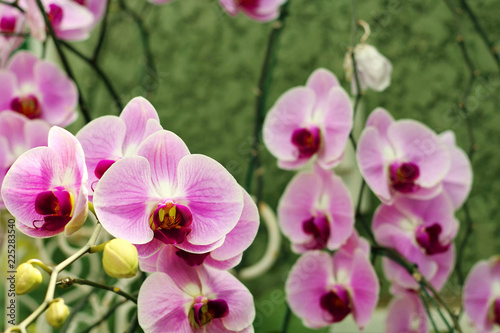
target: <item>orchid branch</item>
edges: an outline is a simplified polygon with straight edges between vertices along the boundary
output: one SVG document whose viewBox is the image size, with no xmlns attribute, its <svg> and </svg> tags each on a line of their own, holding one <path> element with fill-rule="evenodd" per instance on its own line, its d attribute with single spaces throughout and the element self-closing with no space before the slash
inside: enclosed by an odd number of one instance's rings
<svg viewBox="0 0 500 333">
<path fill-rule="evenodd" d="M 116 303 L 111 307 L 108 310 L 104 315 L 93 324 L 88 327 L 87 328 L 83 333 L 88 333 L 94 328 L 98 326 L 103 322 L 109 318 L 119 307 L 127 302 L 127 299 L 125 299 L 121 301 L 117 303 Z"/>
<path fill-rule="evenodd" d="M 2 4 L 10 6 L 15 8 L 20 11 L 20 12 L 25 13 L 25 10 L 21 7 L 19 6 L 18 1 L 13 2 L 9 2 L 2 0 L 0 0 L 0 4 Z"/>
<path fill-rule="evenodd" d="M 114 101 L 119 113 L 124 107 L 120 97 L 119 97 L 118 93 L 105 73 L 100 67 L 93 59 L 86 56 L 78 50 L 71 45 L 65 42 L 61 42 L 61 44 L 74 54 L 84 61 L 87 62 L 90 67 L 96 72 L 103 82 Z"/>
<path fill-rule="evenodd" d="M 75 84 L 77 88 L 78 92 L 78 97 L 79 105 L 86 122 L 90 122 L 91 120 L 87 105 L 83 97 L 81 90 L 69 65 L 69 63 L 62 49 L 61 45 L 61 41 L 56 37 L 55 31 L 49 18 L 46 12 L 43 4 L 41 0 L 36 0 L 37 4 L 42 15 L 46 25 L 49 33 L 53 40 L 58 54 L 65 70 L 67 74 L 70 78 Z"/>
<path fill-rule="evenodd" d="M 259 152 L 259 148 L 266 108 L 266 103 L 268 95 L 272 82 L 273 71 L 276 64 L 276 59 L 278 51 L 279 41 L 280 36 L 285 26 L 286 19 L 289 13 L 288 11 L 290 0 L 288 0 L 281 8 L 280 14 L 277 20 L 273 22 L 271 31 L 268 39 L 264 61 L 262 65 L 258 86 L 256 91 L 255 120 L 254 133 L 250 158 L 247 172 L 245 189 L 250 193 L 251 191 L 253 177 L 255 176 L 257 185 L 255 193 L 257 200 L 257 205 L 262 201 L 262 191 L 263 183 L 260 157 Z"/>
<path fill-rule="evenodd" d="M 74 254 L 63 261 L 53 268 L 47 290 L 45 298 L 38 308 L 19 324 L 11 328 L 9 332 L 14 332 L 17 330 L 26 333 L 27 331 L 27 327 L 34 321 L 46 310 L 49 305 L 54 299 L 55 287 L 57 283 L 59 273 L 74 262 L 84 255 L 89 252 L 90 248 L 95 244 L 101 230 L 101 224 L 97 223 L 92 235 L 88 241 L 85 246 L 84 246 Z"/>
<path fill-rule="evenodd" d="M 75 284 L 83 285 L 87 285 L 96 288 L 105 290 L 110 291 L 123 297 L 137 304 L 137 298 L 129 294 L 121 289 L 121 288 L 104 285 L 96 282 L 84 279 L 67 277 L 57 281 L 56 285 L 62 288 L 66 288 L 70 287 Z M 89 251 L 90 253 L 90 248 Z"/>
</svg>

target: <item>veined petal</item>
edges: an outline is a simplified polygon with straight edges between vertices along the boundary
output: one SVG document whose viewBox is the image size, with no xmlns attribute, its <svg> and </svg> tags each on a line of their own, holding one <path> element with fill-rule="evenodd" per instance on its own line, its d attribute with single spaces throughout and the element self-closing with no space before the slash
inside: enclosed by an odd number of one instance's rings
<svg viewBox="0 0 500 333">
<path fill-rule="evenodd" d="M 14 96 L 15 91 L 17 83 L 16 76 L 12 73 L 5 70 L 0 70 L 0 91 L 2 92 L 0 95 L 0 112 L 7 110 L 11 110 L 11 103 Z"/>
<path fill-rule="evenodd" d="M 189 207 L 193 217 L 192 230 L 186 240 L 193 245 L 205 245 L 210 244 L 222 238 L 236 226 L 243 209 L 243 192 L 232 175 L 218 162 L 204 155 L 193 154 L 183 157 L 178 165 L 177 176 L 178 185 L 174 200 Z M 155 137 L 155 133 L 148 138 Z"/>
<path fill-rule="evenodd" d="M 131 151 L 137 150 L 139 146 L 149 134 L 153 134 L 146 131 L 148 121 L 153 118 L 159 125 L 159 119 L 156 111 L 149 101 L 142 97 L 135 97 L 125 107 L 120 116 L 121 119 L 125 122 L 127 130 L 123 145 L 124 145 L 124 151 L 133 150 Z"/>
<path fill-rule="evenodd" d="M 101 223 L 106 230 L 115 237 L 124 239 L 134 244 L 142 244 L 147 243 L 153 239 L 153 232 L 150 227 L 149 220 L 151 213 L 156 204 L 161 201 L 161 197 L 156 192 L 151 181 L 151 171 L 149 162 L 143 157 L 139 156 L 126 157 L 113 164 L 106 172 L 96 186 L 94 194 L 94 207 Z"/>
<path fill-rule="evenodd" d="M 323 68 L 319 68 L 312 73 L 309 77 L 307 81 L 306 86 L 314 91 L 316 95 L 316 104 L 315 109 L 325 109 L 328 107 L 326 105 L 329 93 L 332 87 L 340 86 L 338 80 L 334 74 L 328 70 Z"/>
<path fill-rule="evenodd" d="M 467 315 L 474 323 L 478 329 L 486 329 L 491 327 L 491 323 L 488 322 L 488 317 L 490 305 L 490 300 L 492 293 L 492 288 L 493 280 L 492 280 L 490 264 L 488 261 L 480 261 L 474 265 L 465 282 L 464 287 L 463 301 L 464 309 Z"/>
<path fill-rule="evenodd" d="M 11 59 L 7 68 L 17 76 L 17 81 L 19 85 L 29 84 L 33 84 L 35 80 L 34 75 L 34 69 L 35 65 L 39 62 L 39 58 L 38 58 L 33 54 L 29 52 L 25 51 L 20 51 L 15 54 Z"/>
</svg>

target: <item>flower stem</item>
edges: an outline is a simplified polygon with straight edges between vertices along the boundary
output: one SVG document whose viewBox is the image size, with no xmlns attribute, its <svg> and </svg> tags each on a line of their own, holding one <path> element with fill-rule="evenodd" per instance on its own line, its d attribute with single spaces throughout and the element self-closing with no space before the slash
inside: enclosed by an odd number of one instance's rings
<svg viewBox="0 0 500 333">
<path fill-rule="evenodd" d="M 66 277 L 58 281 L 56 284 L 62 288 L 66 288 L 72 286 L 73 284 L 86 285 L 105 290 L 114 292 L 115 293 L 126 298 L 126 299 L 131 301 L 137 304 L 137 298 L 125 292 L 119 288 L 105 285 L 92 281 L 84 279 Z"/>
<path fill-rule="evenodd" d="M 254 176 L 256 181 L 256 188 L 255 193 L 258 205 L 262 200 L 263 174 L 261 168 L 260 153 L 260 141 L 262 133 L 262 128 L 266 111 L 266 104 L 268 95 L 272 82 L 272 76 L 276 61 L 278 50 L 280 36 L 284 28 L 288 13 L 289 0 L 281 7 L 280 17 L 272 25 L 272 29 L 269 36 L 264 60 L 262 67 L 256 94 L 255 115 L 255 122 L 252 146 L 251 154 L 249 160 L 249 164 L 247 172 L 245 189 L 250 193 Z"/>
</svg>

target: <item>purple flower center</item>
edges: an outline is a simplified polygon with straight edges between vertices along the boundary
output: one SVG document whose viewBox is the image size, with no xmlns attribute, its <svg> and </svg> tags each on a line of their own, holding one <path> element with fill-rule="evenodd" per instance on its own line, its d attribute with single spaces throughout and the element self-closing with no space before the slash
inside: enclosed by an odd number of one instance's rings
<svg viewBox="0 0 500 333">
<path fill-rule="evenodd" d="M 61 22 L 63 18 L 63 11 L 61 7 L 55 4 L 50 4 L 49 6 L 49 10 L 47 14 L 49 19 L 53 26 L 58 26 Z"/>
<path fill-rule="evenodd" d="M 248 9 L 254 9 L 258 7 L 260 3 L 261 0 L 236 0 L 236 2 L 240 7 L 244 7 Z"/>
<path fill-rule="evenodd" d="M 198 296 L 195 301 L 194 306 L 193 304 L 194 318 L 195 322 L 201 327 L 211 322 L 213 319 L 222 318 L 229 314 L 229 310 L 228 305 L 226 301 L 221 299 L 209 300 L 205 297 L 201 296 Z"/>
<path fill-rule="evenodd" d="M 75 2 L 83 6 L 85 6 L 85 0 L 72 0 Z"/>
<path fill-rule="evenodd" d="M 74 206 L 74 199 L 71 193 L 65 190 L 61 187 L 58 187 L 51 191 L 45 191 L 38 194 L 35 200 L 35 210 L 38 214 L 43 215 L 43 220 L 38 220 L 33 222 L 33 226 L 37 229 L 55 231 L 64 227 L 71 219 Z"/>
<path fill-rule="evenodd" d="M 421 226 L 417 228 L 416 233 L 416 240 L 420 246 L 424 249 L 427 255 L 431 255 L 440 253 L 444 252 L 448 250 L 451 244 L 442 245 L 439 239 L 439 236 L 442 231 L 442 227 L 436 223 L 428 227 Z"/>
<path fill-rule="evenodd" d="M 493 317 L 493 321 L 498 325 L 500 326 L 500 297 L 498 297 L 494 302 L 492 308 Z"/>
<path fill-rule="evenodd" d="M 16 17 L 14 16 L 5 16 L 0 19 L 0 31 L 6 33 L 13 33 L 15 32 L 16 22 Z"/>
<path fill-rule="evenodd" d="M 202 265 L 207 256 L 211 253 L 210 252 L 201 254 L 190 253 L 179 249 L 175 252 L 178 257 L 179 257 L 183 259 L 190 266 L 197 266 Z"/>
<path fill-rule="evenodd" d="M 24 115 L 30 119 L 39 118 L 41 115 L 41 107 L 39 102 L 36 96 L 29 94 L 31 95 L 19 97 L 14 98 L 11 102 L 11 109 Z"/>
<path fill-rule="evenodd" d="M 296 146 L 299 152 L 299 158 L 308 158 L 315 154 L 319 150 L 320 144 L 320 130 L 316 127 L 309 129 L 305 128 L 297 129 L 293 132 L 291 140 L 292 144 Z"/>
<path fill-rule="evenodd" d="M 330 321 L 333 323 L 342 321 L 351 311 L 351 302 L 349 296 L 349 294 L 345 288 L 337 284 L 333 290 L 321 296 L 320 300 L 320 304 L 321 308 L 327 311 L 331 316 Z"/>
<path fill-rule="evenodd" d="M 192 222 L 192 216 L 189 208 L 171 203 L 160 204 L 152 213 L 150 217 L 150 226 L 154 233 L 154 237 L 166 244 L 181 244 L 191 231 L 190 226 Z"/>
<path fill-rule="evenodd" d="M 104 159 L 99 162 L 98 163 L 95 169 L 94 173 L 97 178 L 100 179 L 103 175 L 109 168 L 113 164 L 115 163 L 115 160 L 112 160 Z"/>
<path fill-rule="evenodd" d="M 415 164 L 411 162 L 407 162 L 401 163 L 396 162 L 390 165 L 389 174 L 390 180 L 392 185 L 395 190 L 404 193 L 410 193 L 415 191 L 419 189 L 419 185 L 415 184 L 415 182 L 419 176 L 419 167 Z"/>
<path fill-rule="evenodd" d="M 305 245 L 306 248 L 311 250 L 318 249 L 322 249 L 326 247 L 328 239 L 330 235 L 330 227 L 327 218 L 322 214 L 316 217 L 311 217 L 310 219 L 303 222 L 302 228 L 305 233 L 313 236 L 311 241 Z"/>
</svg>

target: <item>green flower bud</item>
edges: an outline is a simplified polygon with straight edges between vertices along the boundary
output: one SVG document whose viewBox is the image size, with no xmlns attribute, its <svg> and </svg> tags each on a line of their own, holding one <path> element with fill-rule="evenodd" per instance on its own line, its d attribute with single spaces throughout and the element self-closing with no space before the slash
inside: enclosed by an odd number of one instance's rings
<svg viewBox="0 0 500 333">
<path fill-rule="evenodd" d="M 122 239 L 113 239 L 106 244 L 104 248 L 102 261 L 105 272 L 111 277 L 120 278 L 130 278 L 136 275 L 138 268 L 138 253 L 136 247 L 127 241 Z"/>
<path fill-rule="evenodd" d="M 66 306 L 62 298 L 58 298 L 51 302 L 45 314 L 47 322 L 53 327 L 58 328 L 62 326 L 70 313 L 68 306 Z"/>
<path fill-rule="evenodd" d="M 16 278 L 15 288 L 16 294 L 21 295 L 28 293 L 33 290 L 37 288 L 41 283 L 43 279 L 41 272 L 37 269 L 30 263 L 24 263 L 19 265 L 17 269 Z"/>
</svg>

